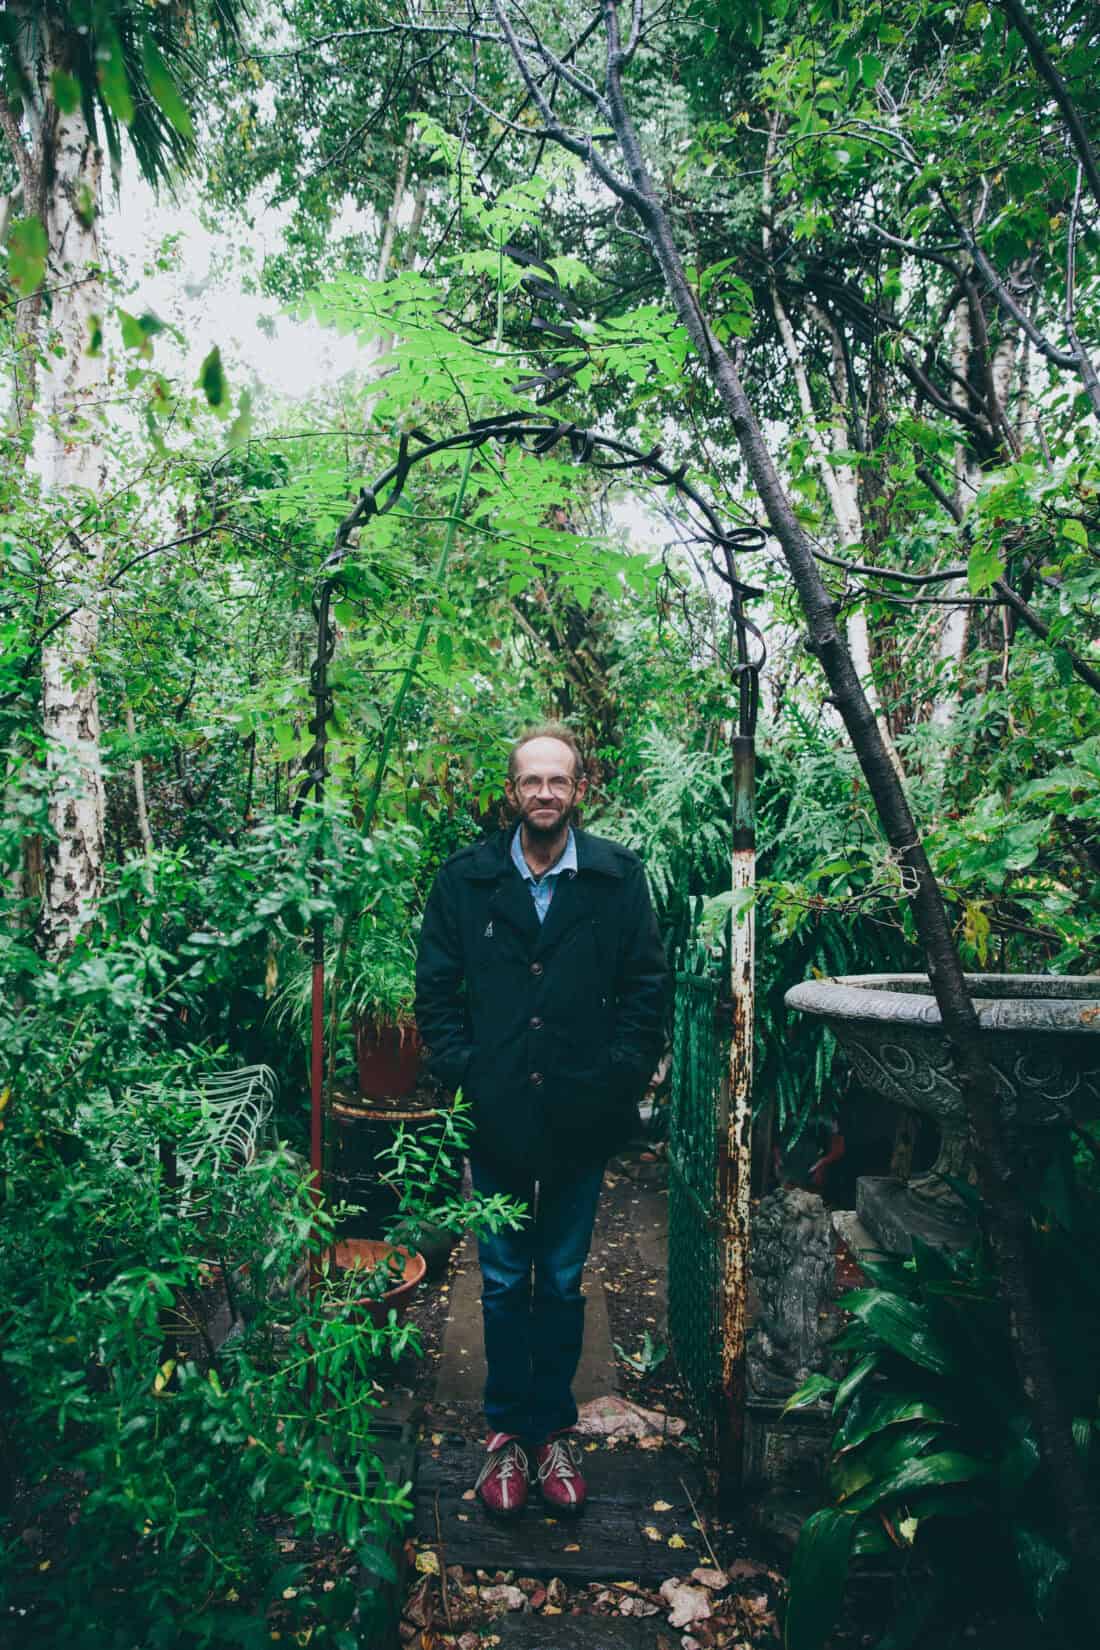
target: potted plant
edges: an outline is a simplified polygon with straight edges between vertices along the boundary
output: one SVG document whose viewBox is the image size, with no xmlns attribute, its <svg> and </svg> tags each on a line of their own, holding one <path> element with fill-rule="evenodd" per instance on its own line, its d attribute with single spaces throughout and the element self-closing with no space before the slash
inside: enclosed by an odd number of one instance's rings
<svg viewBox="0 0 1100 1650">
<path fill-rule="evenodd" d="M 396 1313 L 396 1322 L 402 1322 L 427 1268 L 423 1255 L 384 1239 L 349 1238 L 338 1241 L 330 1252 L 329 1282 L 339 1279 L 339 1290 L 352 1321 L 367 1321 L 381 1328 L 388 1322 L 391 1309 Z"/>
<path fill-rule="evenodd" d="M 406 1099 L 415 1092 L 419 1075 L 420 1042 L 413 1016 L 416 954 L 414 924 L 407 916 L 397 921 L 370 916 L 358 923 L 354 942 L 344 960 L 343 979 L 338 982 L 342 1010 L 350 1017 L 355 1041 L 359 1099 L 371 1101 Z"/>
<path fill-rule="evenodd" d="M 400 1323 L 428 1267 L 426 1251 L 438 1248 L 442 1237 L 448 1249 L 465 1231 L 480 1236 L 506 1227 L 517 1228 L 526 1216 L 525 1206 L 501 1195 L 462 1194 L 460 1170 L 473 1131 L 470 1109 L 459 1092 L 451 1107 L 436 1110 L 429 1125 L 414 1131 L 401 1124 L 391 1144 L 378 1154 L 385 1164 L 379 1178 L 396 1199 L 396 1212 L 384 1222 L 384 1238 L 348 1238 L 332 1245 L 328 1279 L 351 1317 L 382 1326 L 394 1310 Z"/>
</svg>

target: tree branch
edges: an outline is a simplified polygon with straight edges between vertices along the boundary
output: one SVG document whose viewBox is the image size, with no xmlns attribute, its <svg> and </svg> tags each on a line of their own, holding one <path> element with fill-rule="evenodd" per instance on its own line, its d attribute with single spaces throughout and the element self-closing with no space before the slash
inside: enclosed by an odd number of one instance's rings
<svg viewBox="0 0 1100 1650">
<path fill-rule="evenodd" d="M 1100 176 L 1084 124 L 1063 80 L 1054 65 L 1020 0 L 996 0 L 997 4 L 1006 12 L 1023 40 L 1036 71 L 1048 86 L 1064 118 L 1089 183 L 1096 204 L 1100 209 Z"/>
</svg>

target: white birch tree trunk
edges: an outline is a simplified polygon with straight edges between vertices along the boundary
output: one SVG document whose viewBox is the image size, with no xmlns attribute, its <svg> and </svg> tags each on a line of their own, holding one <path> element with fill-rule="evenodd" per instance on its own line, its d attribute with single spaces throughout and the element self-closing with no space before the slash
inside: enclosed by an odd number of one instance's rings
<svg viewBox="0 0 1100 1650">
<path fill-rule="evenodd" d="M 42 931 L 48 955 L 67 952 L 95 913 L 103 885 L 105 795 L 100 756 L 100 723 L 95 661 L 98 638 L 97 585 L 102 555 L 94 518 L 105 475 L 96 423 L 97 407 L 107 383 L 104 358 L 88 354 L 94 318 L 103 314 L 104 296 L 97 219 L 100 201 L 101 153 L 79 107 L 68 115 L 56 111 L 50 184 L 45 209 L 48 246 L 47 285 L 51 290 L 50 351 L 40 377 L 35 440 L 30 463 L 40 479 L 43 496 L 56 495 L 70 529 L 52 571 L 58 607 L 77 609 L 43 647 L 41 662 L 44 724 L 50 780 L 50 825 Z"/>
<path fill-rule="evenodd" d="M 966 606 L 945 609 L 937 645 L 937 680 L 940 685 L 929 719 L 932 726 L 946 731 L 954 721 L 961 697 L 961 673 L 969 641 L 971 609 Z M 954 311 L 951 364 L 956 376 L 951 382 L 950 399 L 960 407 L 966 404 L 968 394 L 958 378 L 968 379 L 972 336 L 969 304 L 964 295 Z M 955 500 L 957 509 L 963 514 L 967 511 L 977 489 L 979 473 L 971 461 L 966 446 L 960 442 L 954 448 Z M 943 587 L 943 597 L 965 599 L 968 593 L 966 580 L 952 580 Z"/>
</svg>

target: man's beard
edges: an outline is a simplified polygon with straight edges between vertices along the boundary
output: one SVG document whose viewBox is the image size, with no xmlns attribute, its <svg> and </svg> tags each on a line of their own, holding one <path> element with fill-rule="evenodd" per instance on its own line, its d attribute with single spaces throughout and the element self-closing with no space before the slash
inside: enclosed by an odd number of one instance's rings
<svg viewBox="0 0 1100 1650">
<path fill-rule="evenodd" d="M 520 822 L 528 837 L 533 843 L 549 843 L 564 832 L 573 821 L 575 806 L 570 802 L 562 807 L 552 823 L 544 823 L 534 820 L 531 816 L 533 809 L 532 805 L 525 805 L 520 812 Z"/>
</svg>

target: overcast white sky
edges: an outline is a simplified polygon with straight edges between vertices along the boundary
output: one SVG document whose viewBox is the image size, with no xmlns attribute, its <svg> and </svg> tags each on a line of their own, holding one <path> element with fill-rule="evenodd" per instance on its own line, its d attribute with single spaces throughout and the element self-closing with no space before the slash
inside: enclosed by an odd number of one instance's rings
<svg viewBox="0 0 1100 1650">
<path fill-rule="evenodd" d="M 134 289 L 122 305 L 136 313 L 149 310 L 180 327 L 188 341 L 183 355 L 170 338 L 157 337 L 156 358 L 165 371 L 195 377 L 200 363 L 215 343 L 220 347 L 234 391 L 247 381 L 277 397 L 298 398 L 322 389 L 354 365 L 355 341 L 286 314 L 277 300 L 244 290 L 251 269 L 257 276 L 265 256 L 279 250 L 281 226 L 275 212 L 259 214 L 255 230 L 245 233 L 237 226 L 213 234 L 204 228 L 187 194 L 177 202 L 156 195 L 130 167 L 120 195 L 105 202 L 104 231 L 111 268 Z M 166 236 L 178 236 L 172 271 L 146 273 Z"/>
</svg>

